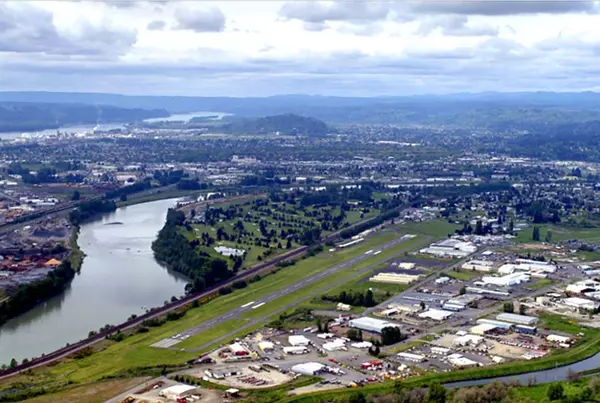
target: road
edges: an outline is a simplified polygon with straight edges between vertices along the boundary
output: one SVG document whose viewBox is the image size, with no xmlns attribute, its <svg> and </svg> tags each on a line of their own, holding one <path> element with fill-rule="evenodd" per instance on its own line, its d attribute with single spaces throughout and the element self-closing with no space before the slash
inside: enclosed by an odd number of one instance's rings
<svg viewBox="0 0 600 403">
<path fill-rule="evenodd" d="M 307 278 L 283 288 L 265 297 L 258 298 L 250 303 L 239 306 L 226 313 L 199 324 L 185 331 L 179 333 L 178 339 L 167 338 L 156 343 L 152 346 L 167 348 L 177 348 L 176 344 L 183 339 L 209 330 L 214 326 L 228 320 L 240 318 L 245 313 L 250 311 L 255 308 L 266 305 L 280 297 L 290 294 L 300 289 L 317 283 L 326 277 L 345 269 L 348 269 L 366 259 L 373 257 L 373 254 L 363 254 L 333 266 L 311 277 Z M 265 320 L 269 317 L 286 310 L 315 295 L 311 295 L 286 306 L 274 312 L 270 312 L 263 317 L 248 322 L 247 327 Z M 377 248 L 377 250 L 384 251 L 393 247 L 412 238 L 412 236 L 405 235 Z M 356 276 L 359 276 L 373 269 L 372 265 L 360 271 Z M 350 280 L 346 278 L 339 283 L 331 283 L 329 289 Z M 314 294 L 321 294 L 324 290 L 320 287 L 315 287 L 320 289 Z M 191 351 L 198 351 L 206 347 L 203 345 Z M 223 336 L 225 340 L 229 335 Z M 235 334 L 241 329 L 236 329 Z M 381 261 L 393 259 L 389 258 Z M 214 344 L 214 340 L 209 344 Z"/>
</svg>

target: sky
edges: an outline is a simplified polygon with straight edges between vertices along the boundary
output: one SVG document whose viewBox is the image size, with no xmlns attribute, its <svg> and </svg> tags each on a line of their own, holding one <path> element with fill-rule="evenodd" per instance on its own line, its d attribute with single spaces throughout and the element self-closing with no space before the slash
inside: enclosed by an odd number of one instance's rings
<svg viewBox="0 0 600 403">
<path fill-rule="evenodd" d="M 598 1 L 556 0 L 405 1 L 321 1 L 142 1 L 12 1 L 0 0 L 0 91 L 39 91 L 96 92 L 151 95 L 222 96 L 265 96 L 277 94 L 314 94 L 344 96 L 380 96 L 495 91 L 600 91 L 600 5 Z"/>
</svg>

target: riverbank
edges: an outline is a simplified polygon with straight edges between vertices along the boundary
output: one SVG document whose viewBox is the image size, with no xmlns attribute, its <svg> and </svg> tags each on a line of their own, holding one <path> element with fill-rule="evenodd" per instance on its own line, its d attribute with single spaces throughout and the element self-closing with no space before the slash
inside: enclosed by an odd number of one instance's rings
<svg viewBox="0 0 600 403">
<path fill-rule="evenodd" d="M 72 225 L 71 232 L 68 249 L 69 249 L 69 253 L 67 257 L 70 263 L 72 268 L 78 273 L 81 269 L 85 255 L 79 246 L 78 241 L 80 229 L 80 225 Z"/>
</svg>

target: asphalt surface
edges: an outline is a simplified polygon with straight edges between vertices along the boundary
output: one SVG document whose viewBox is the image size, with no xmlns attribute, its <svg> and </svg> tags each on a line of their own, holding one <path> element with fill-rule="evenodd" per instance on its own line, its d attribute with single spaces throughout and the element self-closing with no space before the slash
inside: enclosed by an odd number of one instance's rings
<svg viewBox="0 0 600 403">
<path fill-rule="evenodd" d="M 317 283 L 324 278 L 342 270 L 347 269 L 366 259 L 373 257 L 373 253 L 361 255 L 336 265 L 313 276 L 302 280 L 279 290 L 266 297 L 257 298 L 252 304 L 246 304 L 234 308 L 229 312 L 211 319 L 198 325 L 179 333 L 178 340 L 173 340 L 171 344 L 164 339 L 154 344 L 158 347 L 178 349 L 176 341 L 181 341 L 196 334 L 207 331 L 216 325 L 228 320 L 240 318 L 242 314 L 251 310 L 261 304 L 268 306 L 268 303 L 278 298 L 291 293 L 301 288 Z M 319 288 L 316 292 L 302 299 L 300 299 L 277 310 L 266 313 L 263 317 L 249 320 L 248 324 L 222 337 L 212 340 L 209 344 L 200 346 L 189 351 L 199 351 L 213 344 L 217 341 L 226 340 L 244 328 L 252 326 L 256 323 L 263 322 L 268 318 L 295 306 L 299 303 L 320 294 L 325 290 Z M 388 243 L 373 249 L 375 251 L 384 251 L 413 238 L 410 236 L 405 235 Z M 341 280 L 341 281 L 329 284 L 328 290 L 348 281 L 348 277 Z M 356 273 L 357 277 L 373 269 L 374 264 Z M 393 259 L 398 255 L 403 253 L 403 251 L 390 258 L 385 260 Z"/>
</svg>

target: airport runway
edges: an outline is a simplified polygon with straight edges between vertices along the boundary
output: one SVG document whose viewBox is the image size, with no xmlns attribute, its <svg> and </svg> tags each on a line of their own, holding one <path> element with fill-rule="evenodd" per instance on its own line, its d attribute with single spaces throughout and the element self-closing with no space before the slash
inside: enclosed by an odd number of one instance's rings
<svg viewBox="0 0 600 403">
<path fill-rule="evenodd" d="M 216 325 L 228 320 L 238 318 L 245 312 L 261 307 L 278 298 L 305 287 L 339 271 L 349 268 L 360 262 L 415 237 L 412 235 L 405 235 L 401 237 L 381 246 L 374 248 L 373 250 L 334 266 L 315 275 L 281 289 L 266 297 L 262 297 L 238 307 L 236 307 L 227 313 L 216 317 L 168 338 L 159 341 L 153 344 L 152 347 L 163 348 L 177 348 L 176 344 L 194 335 L 208 330 Z M 272 316 L 272 312 L 265 316 Z M 290 308 L 286 306 L 284 310 Z M 372 269 L 368 268 L 365 271 Z"/>
</svg>

